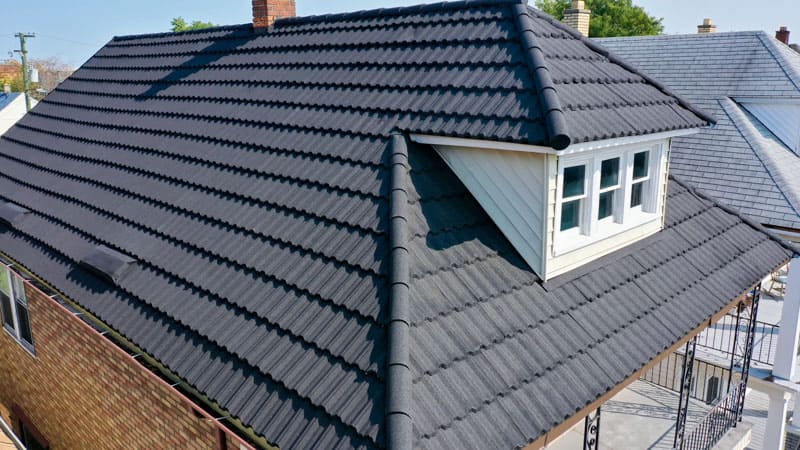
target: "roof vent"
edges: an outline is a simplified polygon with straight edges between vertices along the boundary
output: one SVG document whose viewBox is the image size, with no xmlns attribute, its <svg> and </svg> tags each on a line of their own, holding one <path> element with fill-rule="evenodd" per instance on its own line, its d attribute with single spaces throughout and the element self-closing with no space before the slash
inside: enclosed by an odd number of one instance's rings
<svg viewBox="0 0 800 450">
<path fill-rule="evenodd" d="M 94 247 L 91 252 L 80 261 L 80 265 L 102 278 L 116 285 L 129 268 L 135 261 L 133 258 L 102 245 Z"/>
<path fill-rule="evenodd" d="M 0 204 L 0 222 L 14 228 L 16 228 L 19 223 L 30 211 L 20 206 L 10 202 Z"/>
</svg>

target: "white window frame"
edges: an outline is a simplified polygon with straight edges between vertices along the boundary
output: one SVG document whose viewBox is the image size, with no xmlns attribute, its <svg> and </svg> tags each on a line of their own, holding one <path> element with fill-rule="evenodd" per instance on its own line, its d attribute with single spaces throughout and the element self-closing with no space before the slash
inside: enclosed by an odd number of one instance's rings
<svg viewBox="0 0 800 450">
<path fill-rule="evenodd" d="M 558 162 L 554 236 L 554 257 L 570 252 L 656 220 L 660 220 L 662 216 L 662 204 L 665 172 L 666 142 L 627 145 L 592 152 L 560 156 Z M 580 165 L 586 165 L 586 188 L 580 226 L 566 231 L 560 231 L 561 223 L 562 203 L 576 199 L 562 199 L 564 176 L 564 169 Z M 633 179 L 634 154 L 649 151 L 647 180 L 636 180 L 646 184 L 643 194 L 643 205 L 636 207 L 630 207 Z M 620 158 L 619 186 L 600 189 L 602 162 L 613 158 Z M 600 193 L 616 190 L 614 201 L 614 213 L 610 217 L 598 219 Z"/>
<path fill-rule="evenodd" d="M 572 163 L 559 168 L 559 187 L 557 195 L 558 199 L 558 219 L 556 222 L 556 228 L 563 236 L 579 236 L 587 232 L 586 225 L 586 217 L 590 208 L 588 198 L 591 187 L 589 182 L 587 182 L 593 169 L 587 162 L 577 159 Z M 569 168 L 581 166 L 585 165 L 584 180 L 584 191 L 583 195 L 566 198 L 562 198 L 563 191 L 564 171 Z M 568 203 L 577 200 L 582 200 L 582 204 L 579 213 L 579 227 L 561 231 L 561 208 L 563 203 Z"/>
<path fill-rule="evenodd" d="M 31 341 L 33 341 L 33 333 L 30 324 L 30 312 L 28 305 L 24 281 L 8 266 L 0 265 L 6 272 L 9 289 L 13 327 L 7 325 L 4 316 L 2 321 L 3 329 L 15 340 L 32 355 L 35 355 L 35 351 L 34 342 L 29 342 L 22 338 L 18 313 L 18 306 L 24 308 L 28 314 L 28 325 L 31 335 Z M 5 314 L 0 308 L 0 315 Z M 4 276 L 1 272 L 0 276 Z"/>
</svg>

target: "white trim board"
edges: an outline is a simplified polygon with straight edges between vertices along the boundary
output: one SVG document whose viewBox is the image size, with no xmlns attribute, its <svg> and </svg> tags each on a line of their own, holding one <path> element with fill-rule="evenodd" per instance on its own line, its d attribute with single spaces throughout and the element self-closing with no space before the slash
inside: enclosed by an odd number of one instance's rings
<svg viewBox="0 0 800 450">
<path fill-rule="evenodd" d="M 410 139 L 414 142 L 427 145 L 499 150 L 546 154 L 551 154 L 560 156 L 613 147 L 691 135 L 700 132 L 700 127 L 682 130 L 619 138 L 573 144 L 563 150 L 558 150 L 548 147 L 496 141 L 450 137 L 421 134 L 411 134 Z"/>
</svg>

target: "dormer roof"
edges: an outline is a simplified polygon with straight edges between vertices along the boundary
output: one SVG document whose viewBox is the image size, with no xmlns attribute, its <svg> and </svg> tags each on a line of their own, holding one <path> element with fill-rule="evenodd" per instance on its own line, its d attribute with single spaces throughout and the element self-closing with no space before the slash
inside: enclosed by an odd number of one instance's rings
<svg viewBox="0 0 800 450">
<path fill-rule="evenodd" d="M 416 133 L 552 146 L 570 143 L 703 126 L 708 120 L 642 76 L 617 63 L 557 23 L 515 0 L 461 2 L 281 21 L 265 33 L 254 33 L 250 25 L 183 33 L 114 38 L 0 140 L 0 202 L 12 202 L 31 211 L 13 228 L 0 224 L 0 251 L 69 297 L 269 443 L 282 448 L 384 448 L 390 438 L 421 448 L 508 448 L 527 445 L 595 401 L 720 310 L 793 254 L 793 250 L 676 182 L 671 183 L 665 231 L 549 285 L 535 275 L 432 147 L 403 142 L 403 134 Z M 78 263 L 100 245 L 128 258 L 111 285 Z M 399 430 L 386 427 L 386 415 L 405 415 L 413 425 Z M 400 375 L 388 376 L 387 359 L 399 352 Z M 545 67 L 533 65 L 534 44 L 539 46 Z M 406 328 L 401 340 L 389 340 L 393 328 Z M 551 85 L 536 76 L 547 70 Z"/>
</svg>

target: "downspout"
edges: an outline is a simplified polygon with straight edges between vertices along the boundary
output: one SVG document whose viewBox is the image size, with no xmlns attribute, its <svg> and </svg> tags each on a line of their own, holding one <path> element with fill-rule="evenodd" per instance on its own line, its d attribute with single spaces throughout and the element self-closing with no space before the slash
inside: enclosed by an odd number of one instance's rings
<svg viewBox="0 0 800 450">
<path fill-rule="evenodd" d="M 391 218 L 389 227 L 391 251 L 390 256 L 390 296 L 389 303 L 387 371 L 385 417 L 386 435 L 386 447 L 390 450 L 411 450 L 413 443 L 413 423 L 411 415 L 412 379 L 410 367 L 410 320 L 409 287 L 410 272 L 409 263 L 407 210 L 408 206 L 408 193 L 406 189 L 406 182 L 408 175 L 408 148 L 406 139 L 402 134 L 395 132 L 390 136 L 389 149 L 391 157 L 391 177 L 390 210 Z"/>
<path fill-rule="evenodd" d="M 557 150 L 562 150 L 568 147 L 571 143 L 567 128 L 565 116 L 551 75 L 547 67 L 543 51 L 537 41 L 533 31 L 534 27 L 528 6 L 523 2 L 512 5 L 515 25 L 520 36 L 529 72 L 534 82 L 548 136 L 548 145 Z"/>
</svg>

